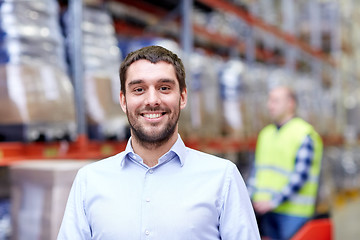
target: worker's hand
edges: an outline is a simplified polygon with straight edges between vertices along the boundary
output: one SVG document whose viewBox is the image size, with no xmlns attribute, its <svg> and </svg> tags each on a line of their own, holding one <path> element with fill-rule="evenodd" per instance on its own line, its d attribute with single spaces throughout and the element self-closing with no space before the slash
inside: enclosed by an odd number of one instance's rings
<svg viewBox="0 0 360 240">
<path fill-rule="evenodd" d="M 264 214 L 272 210 L 276 206 L 273 206 L 272 202 L 268 201 L 259 201 L 261 202 L 256 202 L 253 204 L 255 212 L 262 215 L 263 214 Z"/>
</svg>

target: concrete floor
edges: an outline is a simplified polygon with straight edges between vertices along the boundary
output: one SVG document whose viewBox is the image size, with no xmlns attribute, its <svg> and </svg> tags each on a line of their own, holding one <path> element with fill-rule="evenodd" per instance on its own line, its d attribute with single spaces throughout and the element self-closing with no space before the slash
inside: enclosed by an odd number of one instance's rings
<svg viewBox="0 0 360 240">
<path fill-rule="evenodd" d="M 358 195 L 357 197 L 345 199 L 340 204 L 336 204 L 333 208 L 332 214 L 334 234 L 334 240 L 355 240 L 360 239 L 360 198 Z"/>
</svg>

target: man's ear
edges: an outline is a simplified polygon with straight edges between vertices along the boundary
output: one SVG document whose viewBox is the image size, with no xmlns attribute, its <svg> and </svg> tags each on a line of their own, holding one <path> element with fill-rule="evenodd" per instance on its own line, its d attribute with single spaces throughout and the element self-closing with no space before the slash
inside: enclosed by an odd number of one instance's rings
<svg viewBox="0 0 360 240">
<path fill-rule="evenodd" d="M 184 109 L 186 107 L 187 101 L 187 88 L 184 88 L 182 92 L 181 93 L 180 105 L 180 109 Z"/>
<path fill-rule="evenodd" d="M 288 101 L 289 108 L 292 113 L 295 113 L 296 111 L 297 104 L 296 103 L 292 98 L 290 101 Z"/>
<path fill-rule="evenodd" d="M 120 91 L 119 98 L 119 102 L 121 107 L 125 114 L 126 112 L 127 114 L 126 104 L 126 100 L 125 93 L 122 91 Z"/>
</svg>

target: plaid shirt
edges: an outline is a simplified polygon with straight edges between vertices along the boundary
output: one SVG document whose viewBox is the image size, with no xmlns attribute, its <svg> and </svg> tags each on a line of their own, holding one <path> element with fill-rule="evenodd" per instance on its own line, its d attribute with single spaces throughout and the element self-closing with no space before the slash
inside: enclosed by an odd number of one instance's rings
<svg viewBox="0 0 360 240">
<path fill-rule="evenodd" d="M 283 202 L 289 199 L 293 195 L 298 192 L 307 180 L 309 175 L 309 173 L 312 163 L 314 152 L 314 145 L 313 141 L 308 134 L 303 141 L 296 155 L 294 171 L 291 174 L 289 182 L 276 196 L 273 196 L 272 202 L 275 207 L 279 206 Z M 252 195 L 254 188 L 256 170 L 251 172 L 252 173 L 248 182 L 249 194 Z"/>
</svg>

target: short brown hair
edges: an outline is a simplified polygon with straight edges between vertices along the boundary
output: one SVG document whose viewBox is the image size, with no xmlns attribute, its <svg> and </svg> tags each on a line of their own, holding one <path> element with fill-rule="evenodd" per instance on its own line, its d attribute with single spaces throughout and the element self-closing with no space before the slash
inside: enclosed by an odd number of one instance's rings
<svg viewBox="0 0 360 240">
<path fill-rule="evenodd" d="M 173 65 L 175 70 L 176 76 L 179 83 L 181 93 L 186 87 L 185 78 L 185 71 L 184 66 L 180 58 L 174 53 L 160 46 L 148 46 L 129 53 L 121 64 L 120 69 L 120 77 L 121 91 L 126 92 L 125 88 L 126 76 L 127 70 L 130 66 L 134 62 L 142 59 L 150 61 L 152 63 L 156 63 L 162 61 L 166 62 Z"/>
</svg>

